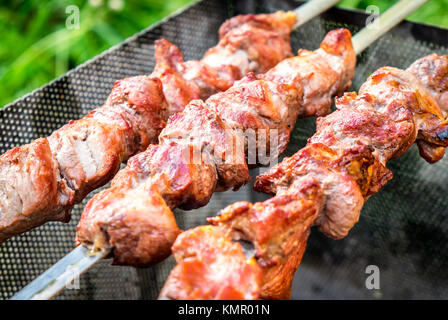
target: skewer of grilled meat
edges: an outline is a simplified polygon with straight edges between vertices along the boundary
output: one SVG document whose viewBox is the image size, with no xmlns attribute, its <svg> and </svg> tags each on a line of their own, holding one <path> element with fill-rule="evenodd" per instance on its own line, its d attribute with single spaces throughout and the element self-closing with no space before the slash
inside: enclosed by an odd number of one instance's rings
<svg viewBox="0 0 448 320">
<path fill-rule="evenodd" d="M 94 196 L 87 204 L 77 228 L 76 240 L 78 245 L 85 245 L 103 249 L 112 249 L 113 264 L 148 266 L 166 258 L 175 239 L 180 232 L 172 212 L 173 208 L 191 209 L 206 205 L 214 191 L 222 191 L 231 188 L 237 189 L 250 180 L 242 133 L 249 129 L 256 132 L 267 131 L 263 139 L 258 139 L 259 147 L 271 148 L 271 139 L 279 143 L 268 151 L 275 156 L 284 151 L 289 140 L 289 136 L 298 116 L 323 115 L 330 111 L 332 96 L 342 92 L 350 87 L 354 72 L 356 56 L 352 46 L 350 32 L 344 28 L 328 32 L 318 51 L 300 50 L 298 56 L 284 60 L 268 72 L 258 76 L 249 74 L 225 92 L 215 94 L 205 101 L 195 100 L 189 103 L 182 112 L 172 116 L 159 136 L 159 145 L 149 145 L 147 150 L 131 158 L 126 168 L 120 171 L 112 181 L 111 187 Z M 270 136 L 276 131 L 277 137 Z"/>
<path fill-rule="evenodd" d="M 386 168 L 387 161 L 403 154 L 416 142 L 423 158 L 431 163 L 441 159 L 445 148 L 448 144 L 448 124 L 441 109 L 447 110 L 448 78 L 440 76 L 448 73 L 448 56 L 438 56 L 433 54 L 418 60 L 406 70 L 389 67 L 380 68 L 370 76 L 360 89 L 358 95 L 353 92 L 336 99 L 336 111 L 324 117 L 318 118 L 316 133 L 308 140 L 308 144 L 291 157 L 287 158 L 257 178 L 254 189 L 276 196 L 263 202 L 252 204 L 248 202 L 238 202 L 223 209 L 218 216 L 208 219 L 212 226 L 201 226 L 185 232 L 178 237 L 172 249 L 178 263 L 172 271 L 161 293 L 161 297 L 176 299 L 289 299 L 293 277 L 301 261 L 311 226 L 315 225 L 329 237 L 339 239 L 345 236 L 358 220 L 361 209 L 368 198 L 381 189 L 392 176 L 392 172 Z"/>
<path fill-rule="evenodd" d="M 296 19 L 295 12 L 279 12 L 272 14 L 237 16 L 224 23 L 220 29 L 220 40 L 218 45 L 208 50 L 202 60 L 184 62 L 180 50 L 166 40 L 155 41 L 156 68 L 151 75 L 127 78 L 116 82 L 109 97 L 103 106 L 92 111 L 80 120 L 72 121 L 46 138 L 37 139 L 29 144 L 11 149 L 0 157 L 0 242 L 49 221 L 69 221 L 71 209 L 90 192 L 108 182 L 118 170 L 121 163 L 133 155 L 146 149 L 150 143 L 157 143 L 158 135 L 166 123 L 168 116 L 180 111 L 190 100 L 203 98 L 229 87 L 248 72 L 265 72 L 282 60 L 292 55 L 288 37 Z"/>
</svg>

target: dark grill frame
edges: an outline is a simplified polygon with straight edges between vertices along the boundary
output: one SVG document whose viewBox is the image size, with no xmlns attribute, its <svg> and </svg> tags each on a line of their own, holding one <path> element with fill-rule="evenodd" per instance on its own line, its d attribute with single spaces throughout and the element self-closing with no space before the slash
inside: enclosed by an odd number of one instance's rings
<svg viewBox="0 0 448 320">
<path fill-rule="evenodd" d="M 445 203 L 445 196 L 448 192 L 448 162 L 446 158 L 434 165 L 429 165 L 419 158 L 414 146 L 404 157 L 389 164 L 396 177 L 379 194 L 372 197 L 365 206 L 360 221 L 347 238 L 334 242 L 313 229 L 302 265 L 297 272 L 293 288 L 293 298 L 361 298 L 365 299 L 386 298 L 448 298 L 448 207 Z M 225 19 L 237 14 L 266 12 L 296 8 L 299 2 L 287 0 L 274 1 L 262 0 L 234 1 L 205 0 L 200 1 L 140 33 L 0 110 L 0 153 L 50 133 L 70 120 L 79 118 L 105 101 L 115 80 L 125 77 L 151 73 L 154 65 L 153 42 L 163 36 L 180 47 L 186 60 L 200 58 L 205 51 L 217 42 L 217 30 Z M 71 223 L 50 223 L 0 245 L 0 299 L 7 299 L 72 249 L 75 229 L 86 200 L 74 208 Z M 448 54 L 448 30 L 404 21 L 358 57 L 357 70 L 352 89 L 357 90 L 370 73 L 384 65 L 404 68 L 418 58 L 432 52 Z M 174 263 L 171 258 L 150 269 L 110 266 L 110 261 L 101 262 L 80 279 L 81 290 L 65 290 L 57 299 L 152 299 L 156 297 Z M 348 27 L 353 33 L 365 24 L 366 14 L 338 9 L 332 9 L 294 32 L 292 36 L 292 48 L 316 49 L 327 30 L 338 27 Z M 251 186 L 246 186 L 239 191 L 215 194 L 210 204 L 203 208 L 186 213 L 177 210 L 176 217 L 181 228 L 188 228 L 205 223 L 205 217 L 214 215 L 227 204 L 241 200 L 258 201 L 267 198 L 252 191 Z M 306 139 L 314 133 L 314 119 L 298 120 L 286 155 L 291 155 L 306 143 Z M 378 265 L 381 271 L 381 290 L 373 292 L 365 288 L 365 267 L 370 264 Z M 253 178 L 260 170 L 252 170 Z"/>
</svg>

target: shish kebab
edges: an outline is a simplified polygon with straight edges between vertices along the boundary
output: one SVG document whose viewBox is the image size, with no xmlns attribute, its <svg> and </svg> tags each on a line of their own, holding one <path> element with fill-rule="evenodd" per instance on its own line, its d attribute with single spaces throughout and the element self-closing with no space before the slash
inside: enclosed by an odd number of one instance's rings
<svg viewBox="0 0 448 320">
<path fill-rule="evenodd" d="M 323 233 L 334 239 L 343 238 L 358 221 L 362 207 L 369 197 L 379 191 L 394 176 L 386 166 L 387 161 L 402 156 L 416 141 L 421 156 L 431 164 L 442 158 L 448 143 L 448 121 L 444 115 L 448 108 L 448 57 L 431 54 L 416 61 L 406 70 L 389 67 L 383 67 L 374 72 L 361 87 L 358 94 L 352 92 L 336 99 L 336 111 L 324 117 L 318 118 L 316 132 L 308 141 L 307 145 L 296 153 L 257 177 L 254 189 L 275 196 L 263 202 L 253 203 L 243 201 L 232 204 L 220 211 L 219 215 L 207 220 L 213 225 L 196 227 L 179 235 L 172 248 L 177 264 L 172 271 L 161 292 L 160 298 L 180 299 L 289 299 L 293 277 L 300 264 L 312 226 L 318 226 Z"/>
<path fill-rule="evenodd" d="M 177 264 L 169 276 L 161 293 L 161 298 L 180 299 L 289 299 L 294 274 L 300 264 L 312 226 L 318 226 L 323 233 L 332 238 L 339 239 L 345 237 L 357 221 L 365 201 L 373 194 L 379 191 L 392 177 L 392 172 L 386 168 L 387 161 L 403 154 L 416 142 L 422 157 L 431 163 L 441 159 L 448 144 L 448 123 L 443 112 L 448 110 L 448 57 L 432 54 L 416 61 L 406 70 L 389 67 L 380 68 L 363 84 L 358 93 L 352 92 L 336 99 L 336 111 L 324 117 L 318 118 L 316 133 L 308 140 L 308 144 L 296 153 L 257 177 L 254 189 L 275 196 L 271 199 L 254 204 L 244 201 L 235 203 L 221 210 L 218 216 L 207 219 L 213 226 L 202 226 L 186 231 L 179 236 L 172 248 Z"/>
<path fill-rule="evenodd" d="M 137 76 L 117 81 L 105 105 L 92 111 L 82 119 L 69 123 L 46 138 L 37 139 L 29 144 L 11 149 L 0 157 L 0 243 L 13 236 L 29 230 L 49 221 L 60 221 L 67 222 L 70 218 L 70 212 L 74 205 L 82 201 L 88 193 L 110 181 L 118 170 L 121 163 L 133 155 L 146 149 L 149 144 L 156 143 L 160 132 L 169 116 L 182 110 L 187 103 L 194 99 L 204 99 L 217 92 L 228 89 L 234 82 L 250 72 L 260 73 L 265 72 L 287 57 L 292 56 L 289 38 L 292 28 L 309 20 L 337 2 L 333 0 L 314 0 L 294 12 L 239 16 L 232 18 L 221 26 L 219 44 L 208 50 L 202 60 L 184 62 L 180 50 L 174 45 L 163 39 L 155 42 L 156 67 L 150 76 Z M 314 11 L 309 9 L 310 5 L 315 5 Z"/>
<path fill-rule="evenodd" d="M 250 181 L 248 166 L 250 140 L 245 144 L 243 133 L 251 130 L 258 134 L 252 142 L 258 150 L 269 150 L 269 157 L 276 157 L 286 149 L 290 134 L 298 117 L 326 115 L 331 111 L 332 97 L 342 93 L 350 87 L 356 63 L 356 54 L 352 45 L 350 32 L 344 28 L 328 32 L 319 49 L 313 51 L 299 50 L 298 55 L 284 60 L 266 73 L 256 76 L 251 72 L 226 91 L 213 95 L 205 101 L 195 100 L 189 103 L 183 111 L 172 116 L 159 136 L 159 144 L 149 146 L 147 150 L 131 158 L 124 169 L 112 180 L 111 187 L 98 193 L 87 203 L 77 227 L 76 243 L 94 250 L 109 251 L 114 264 L 148 267 L 170 256 L 172 244 L 180 232 L 173 213 L 173 208 L 192 209 L 206 205 L 215 191 L 223 191 L 232 188 L 236 189 Z M 397 22 L 396 9 L 389 14 L 392 18 L 382 24 Z M 375 38 L 383 29 L 372 32 Z"/>
<path fill-rule="evenodd" d="M 86 257 L 87 251 L 85 247 L 78 248 L 15 296 L 16 300 L 30 298 L 41 299 L 50 297 L 60 289 L 55 283 L 60 284 L 76 276 L 65 268 L 70 264 L 83 265 L 81 272 L 109 253 L 111 236 L 115 237 L 113 245 L 114 263 L 144 266 L 152 264 L 166 257 L 169 253 L 169 247 L 179 232 L 169 205 L 175 201 L 188 199 L 187 205 L 204 205 L 200 202 L 208 199 L 216 186 L 217 174 L 213 175 L 213 166 L 206 163 L 199 165 L 191 165 L 181 162 L 183 147 L 178 144 L 163 144 L 158 158 L 154 156 L 157 146 L 152 146 L 145 152 L 130 160 L 126 169 L 121 171 L 114 180 L 112 187 L 93 198 L 86 208 L 78 230 L 84 227 L 84 235 L 93 235 L 93 239 L 88 237 L 85 242 L 103 250 L 94 257 Z M 261 76 L 258 80 L 253 76 L 248 76 L 228 92 L 230 98 L 241 90 L 250 92 L 251 84 L 255 94 L 249 100 L 250 94 L 245 97 L 245 101 L 252 101 L 252 107 L 262 109 L 264 103 L 268 103 L 265 110 L 281 107 L 287 108 L 290 99 L 297 99 L 297 90 L 300 91 L 301 100 L 310 100 L 310 109 L 301 109 L 302 113 L 315 114 L 328 113 L 331 102 L 331 89 L 334 94 L 349 86 L 353 72 L 355 58 L 348 31 L 342 29 L 329 33 L 318 52 L 302 51 L 297 60 L 296 75 L 287 73 L 294 64 L 284 64 L 281 72 L 286 72 L 284 78 L 278 73 L 280 84 Z M 414 8 L 407 6 L 407 1 L 402 1 L 385 14 L 381 30 L 373 30 L 367 34 L 371 42 L 388 30 L 418 6 L 416 2 Z M 211 115 L 213 110 L 207 110 L 204 103 L 195 100 L 185 109 L 202 110 L 202 116 L 196 117 L 208 124 L 200 127 L 210 128 L 208 135 L 219 133 L 223 121 L 216 116 L 204 117 L 204 113 Z M 260 127 L 278 128 L 281 133 L 279 151 L 285 147 L 291 128 L 291 123 L 282 123 L 274 118 L 266 125 L 267 120 L 261 121 Z M 152 174 L 157 173 L 157 169 L 162 169 L 159 175 L 155 175 L 160 182 L 174 182 L 179 191 L 177 195 L 168 188 L 162 189 L 165 193 L 165 199 L 159 193 L 160 187 L 149 182 Z M 272 96 L 268 90 L 281 90 L 282 95 L 278 94 L 277 105 L 260 98 L 260 92 Z M 316 77 L 317 81 L 301 96 L 303 88 L 300 77 L 305 69 L 305 78 Z M 191 111 L 186 111 L 170 118 L 174 122 L 178 119 L 194 120 Z M 198 184 L 215 179 L 211 189 L 196 193 Z M 175 159 L 164 167 L 171 168 L 171 172 L 164 171 L 160 156 L 165 160 Z M 332 63 L 336 63 L 339 58 L 339 64 L 332 67 L 324 62 L 326 57 L 333 56 Z M 241 169 L 236 176 L 247 171 L 247 163 L 236 165 Z M 218 94 L 207 102 L 227 100 Z M 171 126 L 169 121 L 166 131 L 175 130 L 181 126 Z M 103 211 L 97 214 L 91 208 L 96 205 Z M 191 177 L 192 173 L 200 176 L 207 179 L 196 179 Z M 307 70 L 307 64 L 311 64 L 315 71 Z M 299 111 L 290 111 L 296 118 Z M 294 81 L 294 85 L 288 85 L 287 80 Z M 368 42 L 363 38 L 358 44 Z M 328 92 L 322 92 L 322 84 Z M 160 142 L 165 137 L 162 131 Z M 295 122 L 295 118 L 286 119 Z M 42 286 L 46 282 L 51 286 Z M 273 80 L 276 73 L 272 71 Z M 148 161 L 153 157 L 155 162 Z M 89 212 L 93 215 L 85 217 Z M 338 72 L 341 78 L 337 80 Z M 224 184 L 227 188 L 233 186 Z M 222 140 L 218 140 L 218 147 Z M 237 103 L 244 102 L 238 99 Z M 269 72 L 265 76 L 270 77 Z M 281 82 L 282 77 L 285 83 Z"/>
<path fill-rule="evenodd" d="M 144 107 L 148 108 L 160 107 L 157 111 L 148 116 L 158 119 L 164 125 L 162 114 L 171 114 L 182 109 L 183 105 L 190 100 L 196 98 L 204 98 L 213 93 L 224 89 L 247 72 L 261 72 L 266 70 L 277 62 L 292 55 L 289 42 L 289 34 L 292 29 L 300 26 L 338 2 L 334 0 L 314 0 L 308 2 L 292 12 L 279 12 L 272 14 L 240 16 L 227 21 L 220 29 L 220 42 L 217 46 L 209 50 L 201 61 L 191 61 L 184 63 L 180 51 L 166 40 L 157 42 L 156 49 L 157 64 L 154 73 L 149 77 L 137 77 L 123 80 L 116 83 L 106 106 L 123 103 L 131 107 Z M 12 222 L 13 227 L 5 225 L 4 234 L 6 238 L 31 227 L 30 220 L 21 213 L 15 211 L 11 216 L 18 219 L 9 219 L 8 223 Z M 54 220 L 59 214 L 45 217 L 40 216 L 35 207 L 33 212 L 27 214 L 37 216 L 34 226 L 50 220 Z M 99 184 L 104 184 L 115 173 L 116 169 L 103 171 L 102 177 L 94 177 L 95 184 L 99 178 L 104 180 Z M 89 119 L 97 122 L 102 120 L 106 121 L 114 120 L 95 109 L 88 117 L 100 113 L 99 119 Z M 108 160 L 113 160 L 118 167 L 116 149 L 102 157 Z M 91 181 L 81 181 L 84 191 L 93 189 Z M 125 139 L 132 140 L 132 136 L 121 128 L 117 128 Z M 158 100 L 154 103 L 151 90 L 161 93 Z M 168 103 L 168 112 L 163 107 L 163 93 Z M 157 85 L 157 80 L 150 77 L 156 74 L 164 86 Z M 88 192 L 78 192 L 77 199 L 81 200 Z M 61 208 L 70 212 L 73 203 Z M 129 132 L 133 127 L 128 123 L 124 123 Z M 92 145 L 78 147 L 76 151 L 87 148 Z M 158 128 L 158 132 L 151 135 L 154 139 L 162 128 Z M 117 136 L 117 132 L 109 133 L 111 137 Z M 82 261 L 77 260 L 77 265 L 83 265 Z M 80 163 L 83 170 L 86 163 Z M 155 81 L 152 85 L 144 82 Z M 123 110 L 111 110 L 116 113 Z M 70 135 L 75 130 L 68 130 Z M 106 146 L 104 152 L 110 150 Z M 38 212 L 43 209 L 38 207 Z M 126 155 L 124 159 L 130 156 Z"/>
<path fill-rule="evenodd" d="M 355 67 L 355 54 L 351 44 L 351 35 L 347 29 L 339 29 L 331 32 L 326 36 L 319 49 L 313 52 L 304 50 L 296 57 L 285 60 L 266 73 L 257 77 L 250 73 L 227 91 L 214 95 L 205 101 L 195 100 L 189 103 L 182 112 L 170 117 L 159 138 L 159 144 L 150 146 L 147 150 L 131 158 L 124 169 L 119 172 L 112 181 L 111 187 L 95 195 L 87 204 L 77 228 L 76 242 L 81 246 L 110 253 L 114 264 L 144 267 L 150 266 L 168 257 L 171 253 L 171 247 L 180 232 L 172 210 L 177 207 L 190 209 L 205 205 L 215 191 L 239 187 L 249 181 L 250 177 L 243 149 L 242 155 L 233 149 L 227 154 L 229 144 L 235 148 L 244 142 L 229 143 L 229 133 L 234 141 L 239 140 L 238 129 L 244 131 L 249 128 L 267 131 L 265 144 L 270 146 L 271 129 L 278 129 L 278 150 L 269 150 L 280 154 L 286 147 L 291 132 L 298 115 L 323 114 L 330 112 L 331 97 L 349 88 Z M 194 152 L 200 154 L 197 162 L 192 162 Z M 227 162 L 228 156 L 237 156 Z M 208 154 L 207 146 L 214 150 Z"/>
<path fill-rule="evenodd" d="M 356 56 L 351 45 L 351 35 L 347 29 L 339 29 L 328 33 L 318 50 L 314 51 L 301 50 L 298 56 L 284 60 L 268 72 L 257 76 L 250 73 L 225 92 L 215 94 L 205 101 L 195 99 L 187 105 L 183 111 L 170 117 L 166 126 L 160 134 L 158 144 L 150 145 L 147 150 L 131 158 L 123 169 L 113 179 L 110 187 L 96 194 L 86 205 L 77 228 L 76 244 L 92 247 L 92 251 L 110 249 L 114 264 L 148 267 L 170 256 L 172 243 L 180 232 L 173 213 L 173 208 L 192 209 L 206 205 L 215 191 L 235 190 L 250 181 L 249 167 L 246 158 L 246 148 L 243 133 L 253 129 L 258 135 L 253 139 L 259 150 L 263 148 L 269 152 L 269 156 L 276 156 L 285 150 L 292 130 L 298 116 L 323 115 L 330 111 L 332 96 L 349 88 L 354 74 Z M 273 146 L 272 140 L 279 143 Z M 260 138 L 263 129 L 265 134 Z"/>
</svg>

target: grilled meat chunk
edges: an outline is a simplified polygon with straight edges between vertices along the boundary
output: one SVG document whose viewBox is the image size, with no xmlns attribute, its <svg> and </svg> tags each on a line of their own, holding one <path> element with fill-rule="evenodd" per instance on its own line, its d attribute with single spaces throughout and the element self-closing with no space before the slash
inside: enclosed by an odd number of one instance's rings
<svg viewBox="0 0 448 320">
<path fill-rule="evenodd" d="M 448 112 L 448 56 L 440 56 L 436 54 L 431 54 L 414 62 L 408 69 L 411 72 L 422 82 L 427 89 L 427 92 L 433 95 L 442 111 Z"/>
<path fill-rule="evenodd" d="M 196 229 L 187 237 L 180 236 L 173 249 L 175 260 L 184 262 L 175 267 L 176 269 L 165 288 L 160 294 L 161 298 L 165 298 L 182 300 L 187 299 L 220 299 L 231 300 L 254 299 L 258 298 L 259 287 L 261 276 L 261 271 L 253 257 L 247 257 L 239 243 L 232 242 L 226 235 L 226 229 L 216 229 L 209 226 L 204 226 Z M 201 281 L 202 286 L 198 287 L 198 279 L 207 279 L 207 281 Z"/>
<path fill-rule="evenodd" d="M 57 164 L 51 156 L 51 150 L 47 139 L 42 138 L 36 140 L 29 144 L 11 149 L 0 157 L 0 227 L 3 231 L 0 235 L 0 241 L 23 231 L 24 226 L 32 226 L 44 222 L 50 218 L 59 221 L 68 221 L 69 213 L 65 208 L 67 204 L 73 202 L 74 193 L 61 177 Z"/>
</svg>

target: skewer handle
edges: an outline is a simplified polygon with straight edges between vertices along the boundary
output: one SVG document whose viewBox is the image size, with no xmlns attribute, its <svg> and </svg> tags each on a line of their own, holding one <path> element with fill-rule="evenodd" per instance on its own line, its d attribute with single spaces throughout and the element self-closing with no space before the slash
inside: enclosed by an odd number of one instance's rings
<svg viewBox="0 0 448 320">
<path fill-rule="evenodd" d="M 359 54 L 379 38 L 386 33 L 425 3 L 428 1 L 426 0 L 402 0 L 393 6 L 383 14 L 377 18 L 378 27 L 376 28 L 373 26 L 369 27 L 367 26 L 353 37 L 352 41 L 356 54 Z"/>
<path fill-rule="evenodd" d="M 332 7 L 341 0 L 312 0 L 302 5 L 294 10 L 297 17 L 297 21 L 293 28 L 297 28 L 301 26 L 315 17 Z"/>
</svg>

